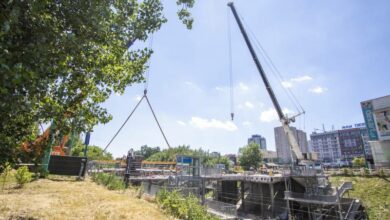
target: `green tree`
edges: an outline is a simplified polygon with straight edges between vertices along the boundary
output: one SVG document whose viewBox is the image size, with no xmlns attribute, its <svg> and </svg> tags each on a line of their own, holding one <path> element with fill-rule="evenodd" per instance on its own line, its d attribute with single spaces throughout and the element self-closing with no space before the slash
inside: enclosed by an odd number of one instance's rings
<svg viewBox="0 0 390 220">
<path fill-rule="evenodd" d="M 160 148 L 161 147 L 148 147 L 147 145 L 143 145 L 142 147 L 141 145 L 141 149 L 136 151 L 135 153 L 143 156 L 145 160 L 149 158 L 152 155 L 161 151 Z"/>
<path fill-rule="evenodd" d="M 241 148 L 240 147 L 239 153 L 240 151 L 239 163 L 240 161 L 240 166 L 245 170 L 250 170 L 250 168 L 254 168 L 256 170 L 258 169 L 262 161 L 262 155 L 260 151 L 259 145 L 258 145 L 254 143 L 250 143 L 250 144 Z"/>
<path fill-rule="evenodd" d="M 209 152 L 202 149 L 192 149 L 188 146 L 182 145 L 184 146 L 180 146 L 162 150 L 162 151 L 153 154 L 146 160 L 151 161 L 173 162 L 177 161 L 176 160 L 176 155 L 181 155 L 198 157 L 203 161 L 201 161 L 203 166 L 209 167 L 213 167 L 217 164 L 224 164 L 227 170 L 230 168 L 230 163 L 228 158 L 224 156 L 216 157 L 211 157 Z"/>
<path fill-rule="evenodd" d="M 365 162 L 366 163 L 364 158 L 360 157 L 356 157 L 354 158 L 353 158 L 352 162 L 353 166 L 357 167 L 361 167 L 365 166 Z"/>
<path fill-rule="evenodd" d="M 48 123 L 55 121 L 57 130 L 67 135 L 71 130 L 78 133 L 92 130 L 93 126 L 99 123 L 107 123 L 111 118 L 107 111 L 99 105 L 106 100 L 113 92 L 123 93 L 127 86 L 143 81 L 143 73 L 147 67 L 146 64 L 152 53 L 149 49 L 133 49 L 134 42 L 145 41 L 151 33 L 156 32 L 166 20 L 162 13 L 163 6 L 160 0 L 123 0 L 77 1 L 70 0 L 54 1 L 33 0 L 29 1 L 7 1 L 0 3 L 0 126 L 2 130 L 0 134 L 0 170 L 7 161 L 16 162 L 19 147 L 22 142 L 34 140 L 33 131 L 39 123 Z M 176 0 L 179 7 L 178 16 L 189 29 L 193 21 L 187 9 L 193 6 L 195 0 Z"/>
<path fill-rule="evenodd" d="M 92 146 L 88 146 L 87 155 L 88 159 L 91 160 L 113 160 L 113 157 L 111 153 L 107 152 L 103 152 L 103 151 L 102 147 L 90 145 Z M 86 147 L 82 144 L 78 144 L 74 146 L 73 146 L 71 150 L 71 155 L 74 156 L 84 156 L 84 149 Z"/>
</svg>

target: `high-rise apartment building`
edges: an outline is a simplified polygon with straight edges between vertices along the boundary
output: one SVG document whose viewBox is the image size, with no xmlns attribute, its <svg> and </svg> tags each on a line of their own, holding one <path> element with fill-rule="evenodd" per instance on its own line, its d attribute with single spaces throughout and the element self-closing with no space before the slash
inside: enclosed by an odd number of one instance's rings
<svg viewBox="0 0 390 220">
<path fill-rule="evenodd" d="M 372 155 L 368 141 L 368 134 L 367 129 L 364 123 L 354 124 L 354 126 L 343 126 L 341 130 L 330 131 L 326 131 L 321 133 L 314 132 L 310 135 L 310 139 L 312 151 L 318 153 L 318 159 L 325 163 L 344 164 L 350 163 L 356 157 L 365 157 L 368 161 L 372 160 Z"/>
<path fill-rule="evenodd" d="M 266 141 L 266 139 L 260 135 L 256 134 L 254 135 L 253 135 L 249 138 L 248 139 L 248 144 L 253 143 L 255 143 L 259 145 L 261 150 L 267 150 Z"/>
<path fill-rule="evenodd" d="M 317 133 L 315 132 L 310 135 L 311 149 L 312 151 L 317 153 L 318 155 L 318 159 L 323 162 L 328 162 L 339 163 L 341 159 L 341 152 L 339 140 L 339 135 L 338 131 L 329 131 L 331 132 Z"/>
<path fill-rule="evenodd" d="M 285 163 L 290 163 L 291 161 L 291 151 L 289 143 L 286 135 L 282 126 L 274 128 L 276 149 L 278 158 L 279 158 L 280 162 Z M 307 137 L 305 132 L 294 127 L 290 127 L 291 130 L 293 134 L 296 138 L 299 146 L 303 154 L 308 152 L 308 144 Z"/>
</svg>

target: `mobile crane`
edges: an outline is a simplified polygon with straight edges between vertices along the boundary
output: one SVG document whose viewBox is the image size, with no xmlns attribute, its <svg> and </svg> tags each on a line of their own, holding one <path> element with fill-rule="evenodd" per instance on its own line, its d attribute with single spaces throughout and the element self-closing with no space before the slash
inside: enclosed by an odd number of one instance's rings
<svg viewBox="0 0 390 220">
<path fill-rule="evenodd" d="M 291 170 L 290 175 L 285 175 L 285 187 L 284 196 L 288 213 L 286 219 L 338 219 L 342 220 L 347 219 L 368 219 L 365 209 L 360 201 L 350 198 L 342 198 L 343 194 L 352 188 L 352 182 L 344 182 L 339 188 L 331 188 L 331 184 L 328 181 L 327 176 L 323 174 L 321 169 L 318 176 L 318 171 L 315 167 L 316 154 L 307 153 L 302 153 L 300 149 L 297 141 L 290 128 L 289 124 L 296 121 L 294 119 L 305 112 L 300 113 L 291 117 L 284 114 L 269 82 L 261 64 L 250 41 L 245 29 L 232 2 L 227 3 L 234 16 L 257 68 L 264 84 L 275 108 L 290 146 L 291 154 Z M 328 209 L 323 212 L 323 207 L 328 207 Z M 306 210 L 304 216 L 301 212 Z M 343 206 L 342 202 L 349 205 Z"/>
<path fill-rule="evenodd" d="M 279 103 L 276 97 L 270 84 L 263 68 L 259 60 L 251 43 L 242 23 L 234 6 L 233 2 L 229 2 L 228 5 L 231 9 L 235 19 L 238 25 L 253 59 L 268 93 L 271 99 L 280 121 L 282 124 L 283 129 L 287 137 L 291 149 L 291 156 L 292 166 L 297 165 L 310 167 L 314 167 L 313 161 L 311 160 L 315 159 L 315 154 L 303 153 L 301 151 L 296 138 L 290 128 L 289 123 L 295 122 L 295 118 L 306 112 L 297 113 L 299 114 L 289 117 L 283 113 Z"/>
</svg>

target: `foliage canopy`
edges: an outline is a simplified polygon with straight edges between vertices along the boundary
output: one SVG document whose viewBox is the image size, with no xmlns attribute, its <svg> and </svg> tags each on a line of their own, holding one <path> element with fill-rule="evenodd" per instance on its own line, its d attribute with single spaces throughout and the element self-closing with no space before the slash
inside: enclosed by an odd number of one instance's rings
<svg viewBox="0 0 390 220">
<path fill-rule="evenodd" d="M 244 170 L 249 170 L 253 167 L 256 171 L 259 168 L 262 161 L 262 156 L 259 145 L 254 143 L 247 144 L 249 145 L 240 148 L 239 153 L 240 151 L 239 163 L 240 161 L 240 166 L 243 167 Z"/>
<path fill-rule="evenodd" d="M 126 87 L 143 80 L 143 73 L 147 67 L 146 64 L 152 53 L 149 49 L 133 49 L 133 45 L 138 41 L 145 41 L 150 34 L 160 29 L 161 25 L 167 21 L 163 14 L 163 5 L 160 0 L 127 0 L 75 1 L 71 0 L 53 1 L 34 0 L 30 1 L 11 1 L 0 3 L 0 74 L 0 126 L 2 130 L 0 134 L 0 169 L 7 161 L 15 162 L 20 143 L 34 140 L 34 130 L 39 124 L 54 121 L 57 127 L 57 131 L 67 134 L 71 131 L 78 133 L 91 130 L 97 123 L 106 123 L 111 119 L 111 115 L 105 109 L 100 106 L 113 92 L 123 93 Z M 189 29 L 193 21 L 187 9 L 193 6 L 195 0 L 177 0 L 179 18 Z"/>
<path fill-rule="evenodd" d="M 158 147 L 148 147 L 147 145 L 143 145 L 140 150 L 135 151 L 136 154 L 138 155 L 142 155 L 145 161 L 147 159 L 154 154 L 160 152 L 160 147 L 156 146 Z"/>
<path fill-rule="evenodd" d="M 212 167 L 216 164 L 224 164 L 227 170 L 229 169 L 230 163 L 229 159 L 227 157 L 223 156 L 216 157 L 212 157 L 208 151 L 204 151 L 203 149 L 192 149 L 188 146 L 183 145 L 183 146 L 174 147 L 174 148 L 165 149 L 160 152 L 153 154 L 146 160 L 151 161 L 176 162 L 176 156 L 179 155 L 191 156 L 198 157 L 202 160 L 202 164 L 207 167 Z"/>
</svg>

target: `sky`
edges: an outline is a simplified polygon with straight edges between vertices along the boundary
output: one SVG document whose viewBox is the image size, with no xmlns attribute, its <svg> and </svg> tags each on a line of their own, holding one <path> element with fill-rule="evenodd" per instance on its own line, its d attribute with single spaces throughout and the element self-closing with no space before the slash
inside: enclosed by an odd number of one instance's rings
<svg viewBox="0 0 390 220">
<path fill-rule="evenodd" d="M 291 90 L 307 114 L 297 118 L 297 122 L 291 125 L 307 132 L 309 138 L 314 129 L 340 129 L 341 126 L 364 122 L 360 106 L 361 101 L 383 96 L 390 94 L 390 74 L 388 70 L 390 61 L 390 2 L 385 0 L 372 1 L 354 0 L 333 0 L 323 1 L 301 0 L 290 1 L 274 0 L 236 0 L 235 5 L 245 24 L 249 27 L 253 43 L 257 39 L 281 74 L 283 80 L 279 80 L 258 50 L 256 50 L 281 106 L 289 116 L 299 112 L 284 89 Z M 191 11 L 195 21 L 192 30 L 187 30 L 176 16 L 177 7 L 174 1 L 164 0 L 164 13 L 168 21 L 153 37 L 153 54 L 150 61 L 148 91 L 148 97 L 171 146 L 185 145 L 223 153 L 237 153 L 239 148 L 246 145 L 248 137 L 255 133 L 266 137 L 268 150 L 275 150 L 274 127 L 280 126 L 276 113 L 242 36 L 225 0 L 197 0 L 195 6 Z M 137 149 L 144 145 L 168 148 L 146 103 L 142 103 L 107 150 L 115 156 L 123 156 L 130 148 Z M 113 120 L 106 124 L 98 124 L 91 135 L 91 144 L 105 147 L 135 106 L 143 93 L 144 84 L 130 85 L 122 95 L 114 94 L 102 105 L 112 114 Z M 229 73 L 229 25 L 231 35 L 233 86 L 234 101 L 231 103 Z M 236 117 L 230 121 L 231 104 Z M 138 46 L 149 44 L 140 42 Z"/>
</svg>

